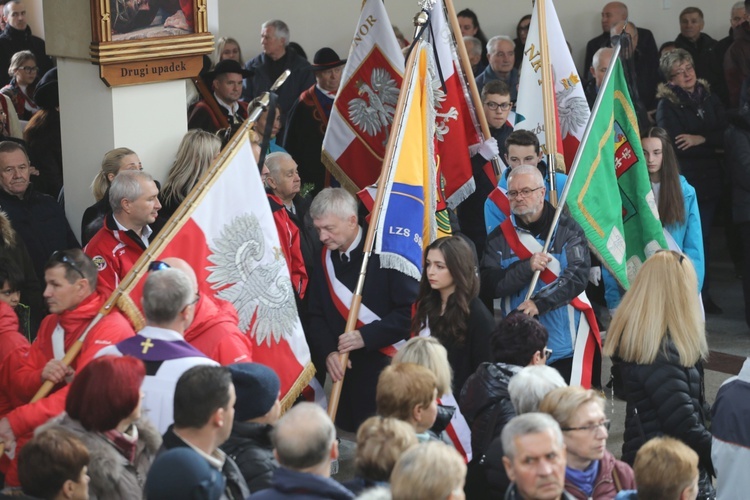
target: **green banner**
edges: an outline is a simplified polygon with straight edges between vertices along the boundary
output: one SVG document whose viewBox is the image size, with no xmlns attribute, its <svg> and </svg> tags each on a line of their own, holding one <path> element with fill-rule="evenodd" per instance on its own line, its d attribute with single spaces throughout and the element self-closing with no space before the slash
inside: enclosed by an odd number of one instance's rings
<svg viewBox="0 0 750 500">
<path fill-rule="evenodd" d="M 647 257 L 662 248 L 667 248 L 641 145 L 636 113 L 629 95 L 621 63 L 617 59 L 607 86 L 599 91 L 603 93 L 599 110 L 590 118 L 593 122 L 590 132 L 581 145 L 582 151 L 579 166 L 573 179 L 568 180 L 571 185 L 567 200 L 568 209 L 577 222 L 583 227 L 592 250 L 625 289 Z"/>
</svg>

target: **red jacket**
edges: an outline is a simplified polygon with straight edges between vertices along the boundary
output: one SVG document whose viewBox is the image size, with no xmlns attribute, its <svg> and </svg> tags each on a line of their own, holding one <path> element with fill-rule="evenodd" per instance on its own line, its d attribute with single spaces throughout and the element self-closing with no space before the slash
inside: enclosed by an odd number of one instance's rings
<svg viewBox="0 0 750 500">
<path fill-rule="evenodd" d="M 279 237 L 282 250 L 286 260 L 295 294 L 301 299 L 304 297 L 308 281 L 309 281 L 301 251 L 299 229 L 290 218 L 281 200 L 273 194 L 267 193 Z"/>
<path fill-rule="evenodd" d="M 571 483 L 566 476 L 565 486 L 565 490 L 574 497 L 578 499 L 585 500 L 592 498 L 605 500 L 614 498 L 620 490 L 632 490 L 636 488 L 634 473 L 631 467 L 624 462 L 618 460 L 609 452 L 605 450 L 604 455 L 600 462 L 600 467 L 599 472 L 594 482 L 594 489 L 591 497 L 586 496 L 583 492 Z M 617 480 L 614 479 L 614 474 L 617 474 Z"/>
<path fill-rule="evenodd" d="M 242 333 L 238 327 L 238 317 L 236 311 L 231 303 L 203 294 L 197 305 L 194 320 L 184 334 L 185 340 L 194 347 L 210 358 L 222 365 L 252 361 L 252 344 L 248 336 Z"/>
<path fill-rule="evenodd" d="M 119 286 L 120 281 L 134 265 L 146 247 L 137 235 L 132 231 L 124 232 L 118 229 L 112 214 L 108 214 L 105 218 L 104 225 L 94 236 L 84 249 L 85 253 L 92 258 L 98 269 L 97 289 L 105 293 L 110 293 Z"/>
<path fill-rule="evenodd" d="M 0 301 L 0 418 L 17 406 L 24 404 L 21 400 L 14 398 L 10 389 L 13 385 L 13 375 L 20 365 L 23 358 L 27 355 L 30 345 L 28 341 L 19 331 L 19 325 L 18 318 L 14 310 L 6 303 Z"/>
</svg>

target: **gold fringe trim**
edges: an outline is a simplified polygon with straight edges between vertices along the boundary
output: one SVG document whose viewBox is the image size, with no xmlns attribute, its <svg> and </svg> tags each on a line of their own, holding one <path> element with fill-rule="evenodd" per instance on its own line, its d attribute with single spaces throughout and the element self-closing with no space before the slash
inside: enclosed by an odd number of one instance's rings
<svg viewBox="0 0 750 500">
<path fill-rule="evenodd" d="M 120 310 L 132 323 L 136 331 L 139 331 L 146 326 L 146 322 L 144 316 L 143 316 L 135 303 L 128 294 L 123 294 L 118 297 L 117 306 Z"/>
<path fill-rule="evenodd" d="M 314 366 L 311 361 L 303 370 L 292 387 L 290 389 L 281 401 L 281 410 L 282 414 L 289 410 L 296 401 L 302 392 L 307 386 L 315 375 L 316 371 Z"/>
</svg>

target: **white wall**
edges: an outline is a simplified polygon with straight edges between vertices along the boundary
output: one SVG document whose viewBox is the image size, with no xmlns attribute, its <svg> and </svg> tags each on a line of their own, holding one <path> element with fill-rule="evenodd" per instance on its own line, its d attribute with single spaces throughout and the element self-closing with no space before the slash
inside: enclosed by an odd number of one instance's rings
<svg viewBox="0 0 750 500">
<path fill-rule="evenodd" d="M 240 41 L 245 59 L 255 56 L 260 50 L 259 36 L 261 22 L 279 17 L 290 25 L 291 39 L 301 44 L 311 60 L 316 50 L 324 46 L 333 47 L 342 58 L 347 54 L 362 2 L 361 0 L 275 0 L 271 1 L 251 0 L 209 0 L 209 14 L 214 20 L 210 24 L 216 36 L 232 36 Z M 727 35 L 731 7 L 737 0 L 626 0 L 632 21 L 638 26 L 650 29 L 654 34 L 657 45 L 675 38 L 679 32 L 678 14 L 684 7 L 697 6 L 703 10 L 706 24 L 705 32 L 718 40 Z M 556 9 L 564 32 L 573 49 L 574 58 L 579 67 L 583 62 L 586 41 L 601 33 L 600 12 L 607 0 L 555 0 Z M 468 7 L 478 14 L 481 26 L 488 38 L 494 35 L 505 34 L 515 37 L 515 25 L 523 15 L 531 12 L 531 1 L 527 0 L 455 0 L 455 11 Z M 413 32 L 412 18 L 418 10 L 416 0 L 384 0 L 391 21 L 410 39 Z M 218 5 L 221 9 L 217 20 L 215 12 Z"/>
</svg>

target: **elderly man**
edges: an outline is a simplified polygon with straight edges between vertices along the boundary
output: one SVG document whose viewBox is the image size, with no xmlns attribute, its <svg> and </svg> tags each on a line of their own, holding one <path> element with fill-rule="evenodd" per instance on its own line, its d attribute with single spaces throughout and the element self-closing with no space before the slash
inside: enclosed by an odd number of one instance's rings
<svg viewBox="0 0 750 500">
<path fill-rule="evenodd" d="M 377 254 L 371 255 L 367 267 L 367 278 L 362 292 L 361 327 L 349 332 L 344 332 L 352 297 L 362 267 L 365 229 L 358 223 L 356 199 L 342 188 L 326 188 L 314 199 L 310 209 L 310 214 L 324 246 L 321 265 L 315 267 L 311 281 L 309 309 L 311 329 L 310 340 L 312 353 L 325 361 L 327 371 L 333 381 L 340 381 L 348 370 L 343 386 L 336 424 L 345 431 L 354 432 L 365 419 L 375 414 L 376 384 L 380 373 L 390 362 L 387 348 L 409 336 L 411 308 L 417 296 L 419 282 L 397 271 L 382 268 Z M 350 353 L 350 366 L 341 366 L 340 354 Z"/>
<path fill-rule="evenodd" d="M 229 59 L 225 59 L 217 64 L 215 68 L 210 74 L 212 78 L 212 86 L 213 96 L 223 116 L 218 116 L 209 104 L 203 99 L 197 102 L 192 110 L 188 119 L 188 129 L 194 129 L 198 128 L 213 133 L 224 127 L 224 122 L 231 126 L 241 124 L 248 116 L 248 104 L 240 100 L 242 93 L 242 83 L 244 78 L 250 77 L 252 73 L 243 69 L 239 62 Z"/>
<path fill-rule="evenodd" d="M 8 450 L 18 440 L 17 456 L 21 446 L 30 439 L 35 428 L 63 411 L 70 381 L 103 348 L 133 336 L 134 332 L 127 319 L 118 312 L 112 312 L 100 320 L 88 333 L 78 356 L 67 367 L 61 360 L 79 338 L 100 310 L 108 297 L 97 290 L 97 270 L 93 262 L 79 248 L 53 253 L 45 267 L 45 287 L 44 295 L 50 314 L 43 320 L 36 339 L 14 376 L 12 389 L 16 398 L 29 402 L 43 382 L 49 381 L 55 384 L 54 392 L 38 401 L 17 407 L 0 420 L 0 439 Z M 13 468 L 6 478 L 8 486 L 17 484 Z"/>
<path fill-rule="evenodd" d="M 109 192 L 109 201 L 113 211 L 104 218 L 104 225 L 93 237 L 84 250 L 95 262 L 99 271 L 99 287 L 103 290 L 112 291 L 118 287 L 121 279 L 125 276 L 148 246 L 152 231 L 149 225 L 155 222 L 161 205 L 158 199 L 158 189 L 151 175 L 142 171 L 122 171 L 113 179 Z"/>
<path fill-rule="evenodd" d="M 723 100 L 726 93 L 726 86 L 724 78 L 722 61 L 716 51 L 717 41 L 703 31 L 705 25 L 703 11 L 697 7 L 688 7 L 683 9 L 679 16 L 680 28 L 680 33 L 675 40 L 676 47 L 688 51 L 692 57 L 697 77 L 707 80 L 711 85 L 711 91 Z"/>
<path fill-rule="evenodd" d="M 182 270 L 168 268 L 149 272 L 145 282 L 141 301 L 147 325 L 133 337 L 101 351 L 98 355 L 129 355 L 142 360 L 148 369 L 141 388 L 144 394 L 143 411 L 162 434 L 173 421 L 173 400 L 175 385 L 181 374 L 191 367 L 198 365 L 218 365 L 194 347 L 187 343 L 183 336 L 195 317 L 196 304 L 199 298 L 196 286 Z"/>
<path fill-rule="evenodd" d="M 463 38 L 472 68 L 473 75 L 475 78 L 484 71 L 487 65 L 487 61 L 483 60 L 482 55 L 482 45 L 480 40 L 473 36 L 464 36 Z"/>
<path fill-rule="evenodd" d="M 0 36 L 0 86 L 5 86 L 11 81 L 8 72 L 11 58 L 15 53 L 25 50 L 29 50 L 35 55 L 38 68 L 37 74 L 41 76 L 53 67 L 53 61 L 47 54 L 44 40 L 32 34 L 27 22 L 27 15 L 25 3 L 20 0 L 11 0 L 3 6 L 3 14 L 7 23 L 4 30 Z"/>
<path fill-rule="evenodd" d="M 611 37 L 622 36 L 624 30 L 630 38 L 630 49 L 621 53 L 622 60 L 628 60 L 632 59 L 633 63 L 632 69 L 635 70 L 638 95 L 639 100 L 646 110 L 654 110 L 656 107 L 656 88 L 661 80 L 658 65 L 658 59 L 648 55 L 639 49 L 638 45 L 640 38 L 640 32 L 632 21 L 619 21 L 613 25 L 610 31 Z"/>
<path fill-rule="evenodd" d="M 219 448 L 229 437 L 232 431 L 235 411 L 236 395 L 230 371 L 226 367 L 210 366 L 194 366 L 181 375 L 174 390 L 174 425 L 170 426 L 163 436 L 162 451 L 177 448 L 189 448 L 201 456 L 213 467 L 220 470 L 225 480 L 225 491 L 221 498 L 232 499 L 243 499 L 249 497 L 250 491 L 235 461 Z"/>
<path fill-rule="evenodd" d="M 594 78 L 591 78 L 585 83 L 584 90 L 590 108 L 592 109 L 605 75 L 609 66 L 614 49 L 607 47 L 602 47 L 595 52 L 592 63 L 589 69 L 590 75 Z"/>
<path fill-rule="evenodd" d="M 330 177 L 321 160 L 322 145 L 334 100 L 340 86 L 343 67 L 346 63 L 346 59 L 340 59 L 337 53 L 332 49 L 325 47 L 315 53 L 313 64 L 311 68 L 315 76 L 316 83 L 301 94 L 289 114 L 283 146 L 294 158 L 301 167 L 301 177 L 305 183 L 314 183 L 313 196 L 325 187 L 330 186 Z"/>
<path fill-rule="evenodd" d="M 336 460 L 339 454 L 335 428 L 329 417 L 321 407 L 315 404 L 305 402 L 295 406 L 279 420 L 272 434 L 275 455 L 281 467 L 274 471 L 271 488 L 252 495 L 254 499 L 291 499 L 304 497 L 308 498 L 353 499 L 354 495 L 338 482 L 330 478 L 331 460 Z"/>
<path fill-rule="evenodd" d="M 301 93 L 315 83 L 310 66 L 307 60 L 292 50 L 286 50 L 290 40 L 290 33 L 287 24 L 280 20 L 271 20 L 263 23 L 261 31 L 261 43 L 263 52 L 246 63 L 246 69 L 253 72 L 253 77 L 246 80 L 243 95 L 246 102 L 269 90 L 275 81 L 288 68 L 292 72 L 282 87 L 277 91 L 278 97 L 278 102 L 284 113 L 289 113 L 295 101 Z"/>
<path fill-rule="evenodd" d="M 0 206 L 7 215 L 12 227 L 24 242 L 39 280 L 43 282 L 45 275 L 45 263 L 53 251 L 80 247 L 69 225 L 62 207 L 51 197 L 36 191 L 30 181 L 30 163 L 25 149 L 18 143 L 4 140 L 0 145 Z"/>
<path fill-rule="evenodd" d="M 481 74 L 475 79 L 479 92 L 489 80 L 502 80 L 507 84 L 510 90 L 511 101 L 515 102 L 517 98 L 517 88 L 519 81 L 519 71 L 514 67 L 515 61 L 515 43 L 510 37 L 500 35 L 491 38 L 487 43 L 487 57 L 489 64 Z"/>
<path fill-rule="evenodd" d="M 481 269 L 481 292 L 485 298 L 501 298 L 503 311 L 507 313 L 515 309 L 537 318 L 549 331 L 549 348 L 553 351 L 546 363 L 557 369 L 568 382 L 571 377 L 574 348 L 579 322 L 584 320 L 581 310 L 568 306 L 586 287 L 590 267 L 588 246 L 583 230 L 570 216 L 562 213 L 549 248 L 549 253 L 542 252 L 542 246 L 550 230 L 555 210 L 545 199 L 546 190 L 542 174 L 536 166 L 523 165 L 513 168 L 509 175 L 507 196 L 512 215 L 489 234 Z M 525 299 L 534 271 L 543 271 L 530 299 Z"/>
<path fill-rule="evenodd" d="M 565 491 L 566 450 L 560 426 L 550 415 L 539 413 L 528 413 L 513 418 L 502 431 L 502 440 L 504 452 L 503 463 L 506 473 L 512 482 L 505 495 L 505 500 L 556 500 L 571 499 L 575 498 Z"/>
</svg>

